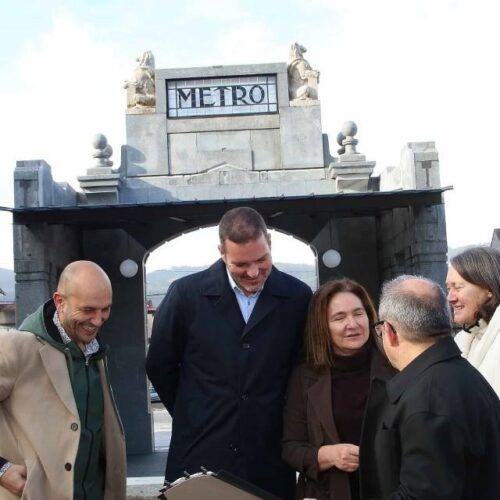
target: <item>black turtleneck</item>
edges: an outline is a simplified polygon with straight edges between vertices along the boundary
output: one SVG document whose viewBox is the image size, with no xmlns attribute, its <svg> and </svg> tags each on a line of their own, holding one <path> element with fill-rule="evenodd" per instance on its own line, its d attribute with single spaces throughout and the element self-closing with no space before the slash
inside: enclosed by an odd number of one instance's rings
<svg viewBox="0 0 500 500">
<path fill-rule="evenodd" d="M 373 347 L 374 349 L 372 338 L 356 353 L 350 356 L 344 356 L 334 355 L 331 371 L 332 383 L 332 407 L 334 420 L 341 442 L 354 444 L 359 446 L 362 422 L 369 389 L 370 375 L 370 365 Z M 358 472 L 349 474 L 352 499 L 359 499 Z"/>
</svg>

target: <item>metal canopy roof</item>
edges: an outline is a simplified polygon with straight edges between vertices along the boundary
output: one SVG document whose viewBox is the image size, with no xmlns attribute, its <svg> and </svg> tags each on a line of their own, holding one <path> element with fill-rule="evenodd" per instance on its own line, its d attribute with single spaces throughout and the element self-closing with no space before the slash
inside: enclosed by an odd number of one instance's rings
<svg viewBox="0 0 500 500">
<path fill-rule="evenodd" d="M 254 207 L 265 217 L 276 217 L 281 211 L 290 215 L 294 213 L 301 214 L 335 213 L 338 217 L 377 215 L 384 210 L 414 206 L 436 205 L 442 203 L 442 193 L 453 187 L 445 187 L 436 189 L 383 191 L 379 192 L 349 193 L 340 193 L 329 195 L 312 195 L 306 196 L 199 201 L 175 201 L 156 203 L 38 207 L 16 208 L 0 207 L 0 210 L 13 212 L 14 224 L 28 225 L 36 223 L 58 224 L 91 228 L 115 227 L 124 224 L 143 224 L 167 217 L 180 222 L 187 222 L 192 219 L 212 221 L 219 218 L 225 211 L 236 206 L 246 205 Z"/>
</svg>

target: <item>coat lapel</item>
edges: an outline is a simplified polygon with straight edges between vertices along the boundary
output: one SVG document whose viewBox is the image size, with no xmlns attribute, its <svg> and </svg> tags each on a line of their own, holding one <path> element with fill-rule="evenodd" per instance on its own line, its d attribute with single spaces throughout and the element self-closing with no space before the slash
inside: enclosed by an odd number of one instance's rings
<svg viewBox="0 0 500 500">
<path fill-rule="evenodd" d="M 244 325 L 244 321 L 234 292 L 230 287 L 225 265 L 221 259 L 209 268 L 208 272 L 202 284 L 202 294 L 209 297 L 212 301 L 216 312 L 228 323 L 232 330 L 238 332 L 238 336 L 243 331 Z"/>
<path fill-rule="evenodd" d="M 215 300 L 214 305 L 215 310 L 219 313 L 230 326 L 232 330 L 238 331 L 238 336 L 242 331 L 244 327 L 244 320 L 236 298 L 234 293 L 228 286 L 221 296 Z"/>
<path fill-rule="evenodd" d="M 264 288 L 261 293 L 243 332 L 243 337 L 250 331 L 258 325 L 267 315 L 273 311 L 280 301 L 277 297 L 269 293 L 269 291 Z"/>
<path fill-rule="evenodd" d="M 41 358 L 47 374 L 57 394 L 68 409 L 74 416 L 78 418 L 78 413 L 68 373 L 68 368 L 64 354 L 48 344 L 43 344 L 39 351 Z"/>
<path fill-rule="evenodd" d="M 337 443 L 341 441 L 333 419 L 332 405 L 327 403 L 331 401 L 331 374 L 329 369 L 324 369 L 318 376 L 316 382 L 311 385 L 308 390 L 308 399 L 328 437 L 332 443 Z"/>
<path fill-rule="evenodd" d="M 273 267 L 271 272 L 257 301 L 244 330 L 242 336 L 246 335 L 253 329 L 281 303 L 283 297 L 287 297 L 289 294 L 281 279 L 280 273 L 277 269 Z"/>
</svg>

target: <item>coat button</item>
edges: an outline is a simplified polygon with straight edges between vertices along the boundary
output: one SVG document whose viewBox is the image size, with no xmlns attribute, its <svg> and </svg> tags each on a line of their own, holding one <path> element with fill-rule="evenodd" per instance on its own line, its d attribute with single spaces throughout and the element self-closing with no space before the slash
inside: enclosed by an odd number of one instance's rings
<svg viewBox="0 0 500 500">
<path fill-rule="evenodd" d="M 72 467 L 73 466 L 69 463 L 66 463 L 64 467 L 66 471 L 71 471 Z"/>
<path fill-rule="evenodd" d="M 243 349 L 250 349 L 250 344 L 248 343 L 243 343 L 242 346 Z"/>
<path fill-rule="evenodd" d="M 70 425 L 72 431 L 77 431 L 78 429 L 78 424 L 76 423 L 72 423 L 71 426 Z"/>
<path fill-rule="evenodd" d="M 248 400 L 248 396 L 247 394 L 243 394 L 240 396 L 243 401 L 244 401 Z"/>
<path fill-rule="evenodd" d="M 231 443 L 229 446 L 230 448 L 233 452 L 237 452 L 238 451 L 238 447 L 235 445 Z"/>
</svg>

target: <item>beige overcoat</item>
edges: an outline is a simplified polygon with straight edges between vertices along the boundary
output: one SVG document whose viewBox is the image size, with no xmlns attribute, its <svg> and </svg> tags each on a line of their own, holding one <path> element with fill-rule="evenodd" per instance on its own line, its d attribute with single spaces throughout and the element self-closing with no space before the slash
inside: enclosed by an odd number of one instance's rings
<svg viewBox="0 0 500 500">
<path fill-rule="evenodd" d="M 27 466 L 27 480 L 22 499 L 28 500 L 73 500 L 73 468 L 75 463 L 80 435 L 80 421 L 72 389 L 65 355 L 45 340 L 29 332 L 11 331 L 0 333 L 0 455 L 11 462 Z M 126 462 L 124 434 L 109 385 L 105 361 L 98 361 L 104 397 L 104 448 L 106 464 L 105 469 L 105 500 L 121 500 L 126 498 Z M 13 500 L 17 498 L 0 486 L 0 500 Z"/>
</svg>

